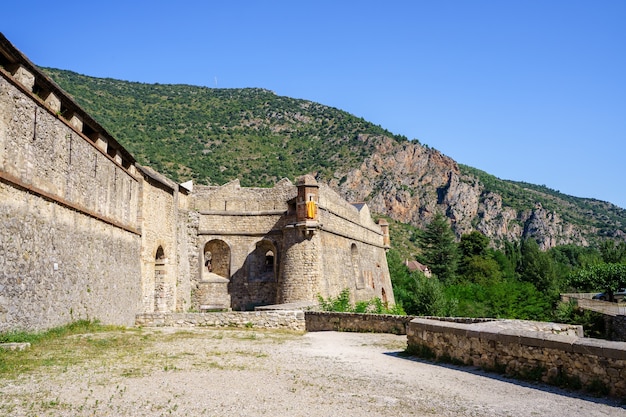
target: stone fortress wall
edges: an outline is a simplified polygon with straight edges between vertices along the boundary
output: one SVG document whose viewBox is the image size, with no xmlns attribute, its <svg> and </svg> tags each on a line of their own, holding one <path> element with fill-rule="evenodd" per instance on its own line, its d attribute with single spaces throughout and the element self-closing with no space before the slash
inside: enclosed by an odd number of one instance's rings
<svg viewBox="0 0 626 417">
<path fill-rule="evenodd" d="M 257 306 L 302 301 L 315 302 L 318 295 L 330 297 L 349 287 L 356 302 L 377 296 L 393 304 L 393 294 L 384 252 L 389 246 L 388 227 L 374 223 L 366 206 L 349 204 L 328 187 L 307 176 L 300 185 L 283 179 L 271 188 L 244 188 L 236 181 L 220 186 L 196 186 L 190 183 L 177 184 L 148 167 L 139 166 L 132 156 L 98 123 L 0 34 L 0 331 L 16 328 L 41 329 L 84 318 L 125 325 L 133 325 L 135 314 L 219 310 L 250 310 Z"/>
<path fill-rule="evenodd" d="M 140 271 L 138 259 L 141 243 L 138 220 L 140 185 L 135 172 L 132 158 L 69 98 L 1 37 L 0 42 L 0 191 L 0 331 L 18 327 L 33 329 L 47 328 L 80 318 L 98 318 L 107 322 L 132 324 L 139 305 L 140 281 L 128 277 L 137 277 Z"/>
<path fill-rule="evenodd" d="M 341 280 L 325 281 L 323 294 L 337 294 L 344 288 L 350 288 L 356 299 L 361 300 L 378 297 L 385 302 L 394 299 L 387 266 L 385 250 L 388 246 L 388 229 L 381 229 L 380 225 L 374 223 L 367 206 L 363 204 L 353 205 L 348 203 L 328 186 L 320 184 L 320 219 L 322 256 L 325 261 L 321 263 L 323 276 L 341 276 Z M 383 228 L 385 228 L 386 222 L 382 221 Z M 340 271 L 349 271 L 349 273 L 340 273 Z"/>
</svg>

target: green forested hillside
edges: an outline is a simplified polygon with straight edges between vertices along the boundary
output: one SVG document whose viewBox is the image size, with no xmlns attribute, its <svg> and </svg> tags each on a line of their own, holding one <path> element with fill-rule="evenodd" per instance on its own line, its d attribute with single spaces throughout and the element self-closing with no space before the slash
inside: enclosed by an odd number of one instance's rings
<svg viewBox="0 0 626 417">
<path fill-rule="evenodd" d="M 325 178 L 337 167 L 354 167 L 370 154 L 376 144 L 376 137 L 384 135 L 402 142 L 406 139 L 340 110 L 308 101 L 278 96 L 271 91 L 260 89 L 219 89 L 182 85 L 146 84 L 88 77 L 67 71 L 52 69 L 43 70 L 71 95 L 143 164 L 149 165 L 175 180 L 183 181 L 193 179 L 201 183 L 221 184 L 238 177 L 244 186 L 267 186 L 284 177 L 293 178 L 308 172 L 318 172 Z"/>
</svg>

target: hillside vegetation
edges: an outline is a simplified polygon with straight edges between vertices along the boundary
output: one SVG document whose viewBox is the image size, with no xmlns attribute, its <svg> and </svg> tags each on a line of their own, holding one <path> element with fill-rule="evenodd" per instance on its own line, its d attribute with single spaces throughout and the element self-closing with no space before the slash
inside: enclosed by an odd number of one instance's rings
<svg viewBox="0 0 626 417">
<path fill-rule="evenodd" d="M 146 84 L 88 77 L 64 70 L 44 69 L 63 88 L 75 97 L 77 101 L 143 164 L 148 165 L 178 181 L 193 179 L 201 183 L 222 184 L 238 177 L 244 186 L 268 186 L 285 177 L 291 179 L 308 172 L 317 172 L 323 177 L 328 177 L 337 167 L 354 167 L 373 150 L 375 142 L 359 140 L 361 135 L 390 137 L 399 142 L 406 140 L 351 114 L 313 102 L 278 96 L 270 91 L 262 89 L 220 89 L 181 85 Z"/>
</svg>

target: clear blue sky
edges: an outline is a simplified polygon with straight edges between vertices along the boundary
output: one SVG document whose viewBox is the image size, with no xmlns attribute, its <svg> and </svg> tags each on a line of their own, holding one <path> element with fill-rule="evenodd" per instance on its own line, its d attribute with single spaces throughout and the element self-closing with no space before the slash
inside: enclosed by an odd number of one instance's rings
<svg viewBox="0 0 626 417">
<path fill-rule="evenodd" d="M 10 1 L 2 6 L 0 31 L 37 65 L 70 70 L 92 76 L 153 83 L 181 83 L 214 87 L 262 87 L 281 95 L 306 99 L 342 109 L 411 139 L 417 139 L 460 162 L 486 171 L 500 178 L 542 184 L 571 195 L 601 199 L 626 208 L 626 0 L 518 0 L 306 1 L 73 1 L 54 2 L 38 0 L 27 2 Z"/>
</svg>

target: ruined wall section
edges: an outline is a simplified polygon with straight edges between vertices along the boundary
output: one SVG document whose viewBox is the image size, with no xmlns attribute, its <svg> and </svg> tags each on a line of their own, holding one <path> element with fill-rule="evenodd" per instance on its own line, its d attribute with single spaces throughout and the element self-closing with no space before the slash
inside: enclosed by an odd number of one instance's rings
<svg viewBox="0 0 626 417">
<path fill-rule="evenodd" d="M 40 73 L 7 62 L 6 46 L 3 42 L 0 74 L 0 331 L 18 328 L 38 330 L 83 318 L 98 319 L 104 322 L 131 325 L 140 302 L 139 262 L 140 242 L 137 216 L 139 185 L 127 160 L 122 159 L 122 152 L 106 146 L 102 134 L 82 122 L 90 119 L 75 109 L 62 114 L 73 103 L 60 91 L 42 91 L 42 85 L 53 88 Z M 97 141 L 105 148 L 98 148 Z"/>
</svg>

